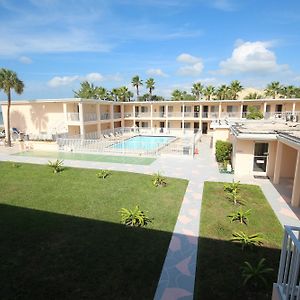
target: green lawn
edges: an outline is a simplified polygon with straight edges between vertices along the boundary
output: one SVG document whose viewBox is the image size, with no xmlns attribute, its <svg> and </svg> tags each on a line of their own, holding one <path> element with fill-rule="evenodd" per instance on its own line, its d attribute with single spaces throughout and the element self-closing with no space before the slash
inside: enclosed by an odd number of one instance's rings
<svg viewBox="0 0 300 300">
<path fill-rule="evenodd" d="M 227 198 L 223 189 L 224 183 L 206 182 L 204 188 L 201 216 L 200 232 L 196 280 L 195 299 L 271 299 L 272 287 L 272 283 L 276 281 L 277 272 L 279 261 L 281 244 L 283 233 L 283 229 L 272 210 L 259 187 L 252 185 L 241 185 L 241 198 L 246 200 L 243 210 L 252 209 L 248 225 L 240 224 L 236 222 L 230 224 L 230 219 L 226 216 L 237 209 Z M 242 283 L 243 279 L 241 275 L 241 267 L 244 261 L 248 261 L 252 264 L 256 264 L 262 257 L 266 258 L 266 266 L 273 268 L 275 270 L 266 277 L 268 284 L 265 288 L 264 285 L 243 287 Z M 264 238 L 264 242 L 263 246 L 257 247 L 252 250 L 250 249 L 241 250 L 241 246 L 233 243 L 229 241 L 233 231 L 243 231 L 249 233 L 262 233 Z"/>
<path fill-rule="evenodd" d="M 155 158 L 147 157 L 122 156 L 106 155 L 95 154 L 81 153 L 65 152 L 43 151 L 39 151 L 35 150 L 31 151 L 20 152 L 12 155 L 15 155 L 29 157 L 37 157 L 54 158 L 74 160 L 78 160 L 91 161 L 100 162 L 119 163 L 126 164 L 145 165 L 149 165 L 155 161 Z"/>
<path fill-rule="evenodd" d="M 132 173 L 113 172 L 105 181 L 96 177 L 96 170 L 68 168 L 58 174 L 53 174 L 49 166 L 25 164 L 15 167 L 10 163 L 0 163 L 0 182 L 1 186 L 0 197 L 0 257 L 1 299 L 153 299 L 168 246 L 187 184 L 186 180 L 170 179 L 166 188 L 158 188 L 152 187 L 151 176 Z M 148 211 L 148 215 L 154 218 L 154 222 L 145 228 L 129 228 L 120 224 L 119 211 L 121 207 L 133 208 L 137 204 L 144 210 Z"/>
</svg>

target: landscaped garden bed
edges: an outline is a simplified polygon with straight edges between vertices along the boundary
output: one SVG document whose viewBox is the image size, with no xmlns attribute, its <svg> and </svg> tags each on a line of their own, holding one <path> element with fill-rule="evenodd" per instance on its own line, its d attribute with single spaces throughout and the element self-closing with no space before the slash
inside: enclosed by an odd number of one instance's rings
<svg viewBox="0 0 300 300">
<path fill-rule="evenodd" d="M 0 181 L 1 185 L 0 200 L 0 252 L 1 298 L 8 299 L 153 299 L 172 233 L 188 182 L 184 180 L 166 178 L 167 185 L 163 187 L 155 187 L 151 176 L 132 173 L 93 170 L 66 168 L 55 173 L 48 166 L 40 165 L 7 163 L 0 163 Z M 125 208 L 134 209 L 138 205 L 152 220 L 144 227 L 124 226 L 121 222 L 120 209 Z"/>
<path fill-rule="evenodd" d="M 283 229 L 272 210 L 259 187 L 252 185 L 239 185 L 239 190 L 237 200 L 238 204 L 234 205 L 231 196 L 224 189 L 224 183 L 209 182 L 205 182 L 203 196 L 201 215 L 200 233 L 197 266 L 196 284 L 195 291 L 195 299 L 207 300 L 208 299 L 271 299 L 272 291 L 272 283 L 276 281 L 278 267 L 283 233 Z M 242 232 L 247 236 L 258 233 L 262 240 L 263 244 L 255 246 L 245 246 L 242 251 L 242 243 L 230 241 L 234 238 L 233 234 Z M 245 272 L 246 261 L 255 268 L 264 257 L 262 269 L 273 269 L 261 274 L 264 279 L 258 278 L 251 278 L 244 284 L 247 275 Z M 245 217 L 245 223 L 238 221 L 233 221 L 233 213 L 241 210 Z M 242 201 L 243 205 L 238 203 Z"/>
</svg>

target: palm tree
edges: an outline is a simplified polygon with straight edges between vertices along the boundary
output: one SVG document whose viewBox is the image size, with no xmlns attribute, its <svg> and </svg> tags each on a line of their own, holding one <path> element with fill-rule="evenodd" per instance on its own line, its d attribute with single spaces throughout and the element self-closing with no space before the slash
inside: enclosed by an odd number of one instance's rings
<svg viewBox="0 0 300 300">
<path fill-rule="evenodd" d="M 203 89 L 203 94 L 206 98 L 206 100 L 211 100 L 211 98 L 215 93 L 215 87 L 211 85 L 208 86 Z"/>
<path fill-rule="evenodd" d="M 149 89 L 150 98 L 152 96 L 152 92 L 155 88 L 155 82 L 153 78 L 149 78 L 146 82 L 146 86 L 148 90 Z"/>
<path fill-rule="evenodd" d="M 132 79 L 132 83 L 133 87 L 137 88 L 136 89 L 137 97 L 138 99 L 139 93 L 139 87 L 143 85 L 142 81 L 139 77 L 138 75 L 134 76 Z"/>
<path fill-rule="evenodd" d="M 245 96 L 244 99 L 247 100 L 258 99 L 262 99 L 263 97 L 263 95 L 259 94 L 256 92 L 251 93 L 251 92 Z"/>
<path fill-rule="evenodd" d="M 194 96 L 196 96 L 197 100 L 200 100 L 200 98 L 203 92 L 204 87 L 203 86 L 199 81 L 198 83 L 194 83 L 192 88 L 191 91 Z"/>
<path fill-rule="evenodd" d="M 236 100 L 239 92 L 240 92 L 244 89 L 243 88 L 239 81 L 237 80 L 233 80 L 230 84 L 229 88 L 230 88 L 231 95 L 233 100 Z"/>
<path fill-rule="evenodd" d="M 108 91 L 103 87 L 96 87 L 95 89 L 95 93 L 97 97 L 97 99 L 103 100 L 107 100 L 109 98 L 108 95 Z"/>
<path fill-rule="evenodd" d="M 218 89 L 217 88 L 216 95 L 219 100 L 225 100 L 227 98 L 228 94 L 228 93 L 230 89 L 227 85 L 221 85 Z"/>
<path fill-rule="evenodd" d="M 118 97 L 119 101 L 126 102 L 126 101 L 130 101 L 131 99 L 132 96 L 133 98 L 133 93 L 131 91 L 130 92 L 126 86 L 123 86 L 118 89 Z"/>
<path fill-rule="evenodd" d="M 84 81 L 80 83 L 81 86 L 79 90 L 78 91 L 74 91 L 74 96 L 77 98 L 93 99 L 97 99 L 97 91 L 96 93 L 97 88 L 92 84 L 91 85 L 88 81 Z"/>
<path fill-rule="evenodd" d="M 24 83 L 18 77 L 16 73 L 8 69 L 2 68 L 0 70 L 0 90 L 4 90 L 3 91 L 7 96 L 8 101 L 7 112 L 7 136 L 8 146 L 11 147 L 10 123 L 10 117 L 11 97 L 11 92 L 12 88 L 17 94 L 22 94 L 22 93 L 24 89 Z"/>
<path fill-rule="evenodd" d="M 290 86 L 284 86 L 282 87 L 280 92 L 283 97 L 286 98 L 292 98 L 296 96 L 296 87 L 292 85 L 288 85 Z"/>
<path fill-rule="evenodd" d="M 282 87 L 280 83 L 281 82 L 275 81 L 274 81 L 267 85 L 267 86 L 265 90 L 265 92 L 266 96 L 270 96 L 274 99 L 279 95 L 282 89 Z"/>
<path fill-rule="evenodd" d="M 114 101 L 118 101 L 119 99 L 119 89 L 117 88 L 113 88 L 110 93 L 111 93 L 112 98 L 113 96 Z"/>
<path fill-rule="evenodd" d="M 172 95 L 172 100 L 177 101 L 183 100 L 183 95 L 182 91 L 181 91 L 177 89 L 176 89 L 172 92 L 171 97 Z"/>
</svg>

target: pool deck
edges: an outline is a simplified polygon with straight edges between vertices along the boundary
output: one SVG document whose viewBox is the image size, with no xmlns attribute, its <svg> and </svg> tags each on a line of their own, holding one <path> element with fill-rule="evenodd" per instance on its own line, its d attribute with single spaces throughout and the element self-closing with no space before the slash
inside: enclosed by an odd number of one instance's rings
<svg viewBox="0 0 300 300">
<path fill-rule="evenodd" d="M 64 165 L 72 167 L 100 169 L 106 169 L 139 173 L 149 174 L 159 171 L 165 176 L 188 179 L 189 183 L 182 204 L 167 253 L 155 295 L 155 299 L 171 300 L 178 299 L 193 299 L 195 277 L 196 271 L 200 217 L 203 186 L 205 181 L 216 181 L 229 182 L 233 180 L 233 175 L 227 174 L 220 174 L 212 152 L 209 146 L 210 142 L 209 137 L 203 137 L 202 141 L 199 148 L 199 155 L 193 159 L 189 157 L 185 158 L 181 157 L 161 157 L 149 165 L 114 164 L 105 162 L 78 161 L 72 160 L 65 160 Z M 244 183 L 248 183 L 260 185 L 274 211 L 282 225 L 286 224 L 300 226 L 300 221 L 274 187 L 269 180 L 259 180 L 252 177 L 245 178 L 234 178 Z M 0 160 L 5 161 L 12 161 L 28 163 L 47 164 L 48 158 L 25 157 L 12 155 L 2 152 L 0 147 Z"/>
</svg>

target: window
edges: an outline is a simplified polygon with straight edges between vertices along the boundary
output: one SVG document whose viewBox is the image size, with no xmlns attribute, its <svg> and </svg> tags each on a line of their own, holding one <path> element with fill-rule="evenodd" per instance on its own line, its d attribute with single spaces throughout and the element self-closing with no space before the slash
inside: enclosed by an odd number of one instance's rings
<svg viewBox="0 0 300 300">
<path fill-rule="evenodd" d="M 173 106 L 169 106 L 168 108 L 168 112 L 173 112 Z"/>
<path fill-rule="evenodd" d="M 142 106 L 141 108 L 141 112 L 144 113 L 148 112 L 148 107 L 146 106 Z"/>
<path fill-rule="evenodd" d="M 147 128 L 148 126 L 148 122 L 142 122 L 141 125 L 142 123 L 142 128 Z"/>
</svg>

